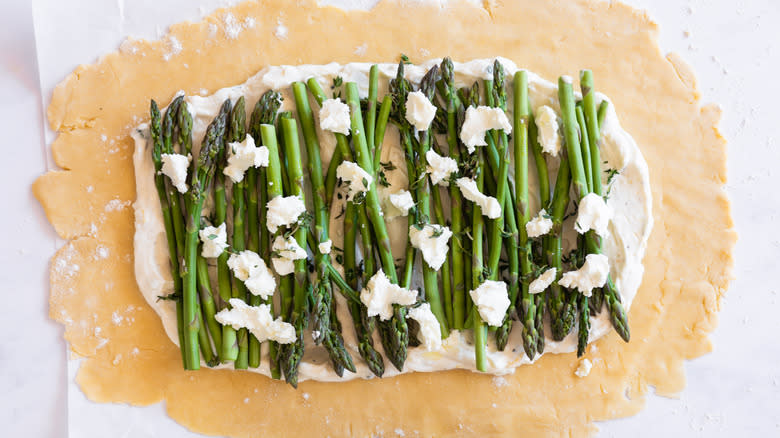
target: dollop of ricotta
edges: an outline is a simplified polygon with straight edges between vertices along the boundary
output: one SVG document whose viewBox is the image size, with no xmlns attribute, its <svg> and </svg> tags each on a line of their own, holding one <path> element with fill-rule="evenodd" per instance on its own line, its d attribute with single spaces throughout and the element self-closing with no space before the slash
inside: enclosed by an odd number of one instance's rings
<svg viewBox="0 0 780 438">
<path fill-rule="evenodd" d="M 227 325 L 232 326 L 236 331 L 244 327 L 248 330 L 256 337 L 259 342 L 263 342 L 269 340 L 277 342 L 281 344 L 288 344 L 294 342 L 296 338 L 295 328 L 291 324 L 284 322 L 280 316 L 274 320 L 271 311 L 270 305 L 264 304 L 257 306 L 250 306 L 240 299 L 233 298 L 228 301 L 232 308 L 222 310 L 215 315 L 215 319 L 222 325 Z"/>
<path fill-rule="evenodd" d="M 199 231 L 199 237 L 202 243 L 202 249 L 201 253 L 204 258 L 215 258 L 220 256 L 228 246 L 227 242 L 226 225 L 227 224 L 223 223 L 217 227 L 209 226 L 205 227 Z"/>
<path fill-rule="evenodd" d="M 324 255 L 326 254 L 330 254 L 330 253 L 332 249 L 332 243 L 331 239 L 326 241 L 322 242 L 318 245 L 318 249 L 320 253 Z"/>
<path fill-rule="evenodd" d="M 420 91 L 408 93 L 405 108 L 405 119 L 419 131 L 425 131 L 429 129 L 430 125 L 435 118 L 436 108 L 428 98 Z"/>
<path fill-rule="evenodd" d="M 408 310 L 407 317 L 416 321 L 420 327 L 419 333 L 423 347 L 428 351 L 440 350 L 442 346 L 441 331 L 439 323 L 432 311 L 429 303 L 423 303 L 419 306 Z"/>
<path fill-rule="evenodd" d="M 337 177 L 343 181 L 346 185 L 347 195 L 347 200 L 352 200 L 360 194 L 368 191 L 370 186 L 373 181 L 373 177 L 356 163 L 348 161 L 344 161 L 337 167 Z"/>
<path fill-rule="evenodd" d="M 411 290 L 392 283 L 381 268 L 380 270 L 373 275 L 360 294 L 360 300 L 367 307 L 367 316 L 379 316 L 380 320 L 385 321 L 389 319 L 393 316 L 393 305 L 397 304 L 406 306 L 414 304 L 417 298 L 418 290 Z"/>
<path fill-rule="evenodd" d="M 351 124 L 349 107 L 346 103 L 342 102 L 340 98 L 334 98 L 323 101 L 319 113 L 320 125 L 321 129 L 341 134 L 348 135 L 350 131 Z"/>
<path fill-rule="evenodd" d="M 453 158 L 441 156 L 433 150 L 429 150 L 426 154 L 427 168 L 427 172 L 429 173 L 432 185 L 436 185 L 442 183 L 446 184 L 452 174 L 458 172 L 458 167 L 457 163 Z"/>
<path fill-rule="evenodd" d="M 478 205 L 481 209 L 483 215 L 491 219 L 497 219 L 501 214 L 502 210 L 501 206 L 496 198 L 489 196 L 487 196 L 480 192 L 475 181 L 467 177 L 463 177 L 456 180 L 456 183 L 464 198 Z"/>
<path fill-rule="evenodd" d="M 421 229 L 416 225 L 409 226 L 409 238 L 412 246 L 421 251 L 425 262 L 434 270 L 438 270 L 446 260 L 448 251 L 448 242 L 452 234 L 449 228 L 445 226 L 436 224 L 425 224 Z"/>
<path fill-rule="evenodd" d="M 581 268 L 577 270 L 563 273 L 562 277 L 558 282 L 560 285 L 570 289 L 576 289 L 585 296 L 590 297 L 593 289 L 603 287 L 606 283 L 609 273 L 609 264 L 607 256 L 602 254 L 588 254 L 586 258 L 585 262 Z"/>
<path fill-rule="evenodd" d="M 244 282 L 247 288 L 252 295 L 259 296 L 265 299 L 273 295 L 276 287 L 275 278 L 262 259 L 256 252 L 245 250 L 235 254 L 231 254 L 227 262 L 228 267 L 233 271 L 235 277 Z"/>
<path fill-rule="evenodd" d="M 186 156 L 178 154 L 162 154 L 161 159 L 162 163 L 161 172 L 168 177 L 175 188 L 181 193 L 186 193 L 188 189 L 186 182 L 189 164 L 191 161 L 191 156 Z"/>
<path fill-rule="evenodd" d="M 415 204 L 414 200 L 410 192 L 406 190 L 400 190 L 394 193 L 389 193 L 389 189 L 380 188 L 380 197 L 383 207 L 383 211 L 387 219 L 390 219 L 401 216 L 407 216 L 410 210 L 414 208 Z"/>
<path fill-rule="evenodd" d="M 286 240 L 283 236 L 277 236 L 273 243 L 272 248 L 273 253 L 272 258 L 272 263 L 275 271 L 281 276 L 287 275 L 294 272 L 294 261 L 307 258 L 307 253 L 297 242 L 293 236 L 289 236 Z"/>
<path fill-rule="evenodd" d="M 579 364 L 577 368 L 574 373 L 578 378 L 583 378 L 588 376 L 593 366 L 592 362 L 588 358 L 584 358 Z"/>
<path fill-rule="evenodd" d="M 267 167 L 269 164 L 269 152 L 268 148 L 264 146 L 256 147 L 255 142 L 251 135 L 247 134 L 243 142 L 228 142 L 228 160 L 227 165 L 222 172 L 231 179 L 235 184 L 243 181 L 244 175 L 247 169 L 251 167 Z"/>
<path fill-rule="evenodd" d="M 526 223 L 526 231 L 529 238 L 535 238 L 549 233 L 553 226 L 553 222 L 550 218 L 545 209 L 543 209 L 532 219 Z"/>
<path fill-rule="evenodd" d="M 546 290 L 552 283 L 555 279 L 557 274 L 557 268 L 550 268 L 546 270 L 538 277 L 529 284 L 529 294 L 535 294 L 540 293 Z"/>
<path fill-rule="evenodd" d="M 271 233 L 275 233 L 280 226 L 288 226 L 297 222 L 300 215 L 306 211 L 306 207 L 303 201 L 295 195 L 286 197 L 278 196 L 267 202 L 267 208 L 266 227 Z"/>
<path fill-rule="evenodd" d="M 574 228 L 579 234 L 584 234 L 590 230 L 592 230 L 601 237 L 606 237 L 610 231 L 608 229 L 609 223 L 613 216 L 613 211 L 607 205 L 602 197 L 594 193 L 590 193 L 582 198 L 578 206 L 578 212 Z"/>
<path fill-rule="evenodd" d="M 536 125 L 538 129 L 537 139 L 541 147 L 543 152 L 553 156 L 558 156 L 561 146 L 561 137 L 559 133 L 559 128 L 558 117 L 554 109 L 546 105 L 537 108 L 534 115 Z"/>
<path fill-rule="evenodd" d="M 512 126 L 508 118 L 503 110 L 499 108 L 480 106 L 477 107 L 469 106 L 465 114 L 465 119 L 460 132 L 460 138 L 467 148 L 470 153 L 474 153 L 476 146 L 483 146 L 487 145 L 485 138 L 487 131 L 497 129 L 503 130 L 506 134 L 510 134 L 512 130 Z"/>
<path fill-rule="evenodd" d="M 505 315 L 510 303 L 507 290 L 507 285 L 502 281 L 487 280 L 475 289 L 470 291 L 469 293 L 473 301 L 477 306 L 480 317 L 488 324 L 492 326 L 501 326 Z"/>
</svg>

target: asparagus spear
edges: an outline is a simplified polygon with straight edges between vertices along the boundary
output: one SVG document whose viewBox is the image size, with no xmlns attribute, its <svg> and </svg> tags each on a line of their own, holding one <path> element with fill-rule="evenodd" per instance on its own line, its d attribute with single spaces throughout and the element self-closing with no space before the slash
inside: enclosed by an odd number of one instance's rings
<svg viewBox="0 0 780 438">
<path fill-rule="evenodd" d="M 186 235 L 184 258 L 184 265 L 186 269 L 183 282 L 183 310 L 185 330 L 183 347 L 187 358 L 186 370 L 197 370 L 200 366 L 200 358 L 198 348 L 199 316 L 199 309 L 196 282 L 198 239 L 198 232 L 200 228 L 200 215 L 205 194 L 209 187 L 214 176 L 216 168 L 216 160 L 223 146 L 219 139 L 224 135 L 227 119 L 227 109 L 230 104 L 226 102 L 219 114 L 207 129 L 202 145 L 195 170 L 190 176 L 190 189 L 188 193 Z"/>
<path fill-rule="evenodd" d="M 152 158 L 155 168 L 155 184 L 160 201 L 169 254 L 169 259 L 174 287 L 174 295 L 176 303 L 177 327 L 180 346 L 184 346 L 184 335 L 182 293 L 182 279 L 179 269 L 179 256 L 176 232 L 174 226 L 168 195 L 167 183 L 161 171 L 163 147 L 162 138 L 161 115 L 156 101 L 152 100 L 150 104 L 150 132 L 152 143 Z M 184 348 L 180 348 L 183 366 L 186 367 L 188 363 Z"/>
<path fill-rule="evenodd" d="M 383 218 L 376 188 L 376 178 L 374 178 L 366 195 L 366 210 L 374 232 L 379 249 L 380 258 L 383 269 L 393 283 L 397 283 L 397 276 L 390 241 Z M 351 129 L 357 164 L 370 174 L 374 175 L 373 159 L 368 148 L 365 135 L 365 130 L 360 109 L 360 102 L 357 84 L 349 81 L 346 85 L 346 92 L 347 102 L 350 108 Z"/>
<path fill-rule="evenodd" d="M 369 86 L 366 113 L 364 117 L 365 121 L 367 147 L 370 152 L 372 157 L 376 157 L 376 140 L 375 135 L 376 129 L 377 115 L 376 111 L 377 107 L 378 89 L 378 77 L 379 73 L 377 64 L 373 64 L 370 68 L 369 73 Z M 376 169 L 376 165 L 372 168 Z"/>
<path fill-rule="evenodd" d="M 369 318 L 359 302 L 349 301 L 348 305 L 354 324 L 358 342 L 358 348 L 362 358 L 366 361 L 369 368 L 376 376 L 381 377 L 384 372 L 384 362 L 382 356 L 375 350 L 372 335 L 375 324 L 375 318 Z M 356 238 L 357 234 L 356 219 L 357 213 L 355 204 L 347 203 L 344 219 L 344 246 L 343 250 L 344 264 L 347 280 L 353 289 L 358 289 L 358 269 L 356 259 Z"/>
<path fill-rule="evenodd" d="M 449 192 L 451 207 L 451 230 L 453 234 L 453 242 L 450 246 L 450 257 L 452 261 L 452 270 L 453 276 L 452 295 L 453 319 L 452 324 L 453 328 L 460 329 L 464 328 L 466 293 L 466 286 L 464 272 L 464 251 L 462 245 L 457 243 L 462 239 L 464 228 L 463 209 L 463 199 L 460 191 L 454 181 L 450 181 Z M 461 105 L 458 98 L 454 78 L 454 66 L 451 59 L 447 57 L 441 62 L 442 81 L 444 85 L 443 97 L 446 103 L 447 113 L 447 136 L 448 150 L 450 157 L 460 164 L 461 160 L 458 143 L 458 132 L 457 113 Z"/>
<path fill-rule="evenodd" d="M 365 272 L 370 276 L 374 270 L 370 236 L 371 232 L 364 205 L 357 205 L 348 200 L 346 207 L 344 224 L 345 230 L 344 257 L 344 264 L 348 282 L 352 282 L 352 289 L 357 289 L 357 268 L 355 254 L 355 235 L 351 239 L 349 234 L 358 231 L 353 224 L 357 214 L 363 247 Z M 361 307 L 359 300 L 349 299 L 349 307 L 359 342 L 359 350 L 361 355 L 367 363 L 372 372 L 378 376 L 382 375 L 384 371 L 384 365 L 381 355 L 374 349 L 372 335 L 375 325 L 375 318 L 367 316 L 365 309 Z M 333 163 L 344 159 L 351 160 L 353 155 L 349 149 L 347 136 L 336 132 L 337 147 L 331 160 L 332 171 L 335 179 L 335 169 L 338 165 Z M 319 105 L 327 98 L 315 78 L 311 78 L 306 84 Z M 339 279 L 335 270 L 331 269 L 331 279 Z M 341 285 L 337 284 L 344 294 L 347 290 L 347 284 Z M 328 189 L 326 181 L 326 199 L 332 199 L 332 194 L 327 193 Z"/>
<path fill-rule="evenodd" d="M 268 230 L 265 224 L 265 210 L 259 206 L 265 206 L 267 199 L 266 185 L 262 182 L 265 178 L 265 170 L 250 167 L 246 174 L 246 190 L 248 203 L 247 210 L 247 223 L 249 234 L 248 249 L 261 255 L 267 264 L 271 263 L 268 252 L 269 244 Z M 261 142 L 261 125 L 273 123 L 277 112 L 281 104 L 281 97 L 279 93 L 269 89 L 261 97 L 256 104 L 252 112 L 249 125 L 250 134 L 256 142 Z M 255 368 L 259 366 L 261 357 L 261 345 L 254 336 L 250 334 L 249 343 L 249 366 Z M 274 307 L 273 300 L 263 300 L 260 296 L 249 295 L 250 305 L 270 304 Z M 275 353 L 277 347 L 275 343 L 270 344 Z M 261 181 L 258 186 L 258 176 Z M 272 369 L 275 364 L 272 360 Z M 259 205 L 258 198 L 262 201 Z"/>
<path fill-rule="evenodd" d="M 273 124 L 261 124 L 259 128 L 262 144 L 268 148 L 269 152 L 269 165 L 265 172 L 267 198 L 270 200 L 279 196 L 283 196 L 282 168 L 275 128 Z M 276 343 L 271 342 L 269 352 L 272 376 L 275 380 L 280 378 L 280 366 L 279 359 L 281 347 Z M 280 301 L 283 302 L 292 295 L 291 284 L 283 279 L 290 276 L 285 276 L 280 281 Z M 270 300 L 275 317 L 279 315 L 278 309 L 276 309 L 274 301 Z M 266 238 L 266 244 L 263 250 L 268 251 L 270 238 Z M 263 225 L 263 229 L 267 234 L 267 227 Z M 282 312 L 283 319 L 289 317 Z"/>
<path fill-rule="evenodd" d="M 292 314 L 290 319 L 295 327 L 298 334 L 298 340 L 294 343 L 285 345 L 283 354 L 282 369 L 288 383 L 295 387 L 297 383 L 297 369 L 303 353 L 302 331 L 308 324 L 308 296 L 310 292 L 307 288 L 307 276 L 306 259 L 294 261 L 293 305 Z M 304 185 L 297 124 L 291 113 L 283 113 L 280 119 L 283 134 L 288 178 L 290 182 L 290 193 L 305 201 Z M 298 226 L 293 235 L 299 246 L 306 249 L 306 230 L 304 226 Z"/>
<path fill-rule="evenodd" d="M 430 304 L 432 312 L 439 322 L 443 339 L 447 337 L 449 330 L 438 286 L 437 272 L 426 263 L 422 263 L 423 279 L 426 299 Z M 430 197 L 431 187 L 428 176 L 426 176 L 417 180 L 416 197 L 417 210 L 421 218 L 427 222 L 431 216 Z M 417 167 L 417 175 L 423 175 L 427 168 L 426 154 L 431 149 L 431 130 L 419 131 L 419 141 L 417 145 L 417 159 L 419 163 Z M 435 85 L 440 76 L 438 66 L 434 65 L 424 76 L 421 81 L 420 90 L 431 101 L 436 90 Z M 445 294 L 451 292 L 444 290 Z"/>
<path fill-rule="evenodd" d="M 481 208 L 475 204 L 472 211 L 472 289 L 476 289 L 484 281 L 483 248 L 483 219 Z M 474 304 L 471 311 L 472 323 L 472 327 L 474 334 L 476 365 L 477 370 L 482 371 L 486 371 L 487 365 L 486 356 L 487 334 L 488 329 L 486 324 L 483 322 L 475 305 Z M 476 181 L 478 189 L 482 192 L 484 185 L 484 166 L 480 159 L 478 166 L 479 168 Z"/>
<path fill-rule="evenodd" d="M 379 204 L 376 188 L 376 178 L 374 178 L 366 195 L 365 203 L 366 212 L 373 230 L 373 239 L 372 244 L 377 244 L 380 261 L 383 269 L 390 281 L 397 284 L 398 280 L 389 237 Z M 401 371 L 406 357 L 408 341 L 408 328 L 405 317 L 406 309 L 402 306 L 395 306 L 393 319 L 379 323 L 383 337 L 383 345 L 392 363 Z M 357 84 L 351 82 L 346 84 L 346 92 L 347 102 L 350 107 L 351 121 L 351 130 L 357 163 L 368 172 L 373 174 L 373 160 L 367 148 L 360 106 Z"/>
<path fill-rule="evenodd" d="M 163 118 L 162 129 L 162 134 L 164 153 L 172 154 L 177 152 L 174 145 L 179 136 L 186 140 L 190 133 L 179 130 L 179 120 L 183 106 L 186 113 L 186 105 L 184 102 L 184 95 L 179 95 L 172 102 L 167 109 Z M 198 310 L 197 311 L 200 322 L 198 336 L 200 349 L 203 355 L 204 361 L 210 365 L 213 364 L 214 356 L 206 325 L 203 323 L 203 319 L 199 300 L 197 303 Z M 174 227 L 178 226 L 183 230 L 186 213 L 187 204 L 185 195 L 175 190 L 169 184 L 169 198 L 172 199 L 171 207 L 172 211 L 180 213 L 174 219 Z M 177 239 L 177 245 L 183 252 L 184 239 Z M 181 144 L 180 152 L 185 155 L 185 146 Z M 194 167 L 192 164 L 187 172 L 190 173 L 194 171 Z M 192 128 L 185 125 L 182 129 Z"/>
<path fill-rule="evenodd" d="M 514 146 L 517 218 L 519 218 L 519 227 L 520 267 L 523 280 L 521 286 L 521 310 L 523 325 L 523 344 L 525 352 L 529 359 L 533 360 L 537 352 L 538 338 L 543 336 L 536 323 L 536 300 L 529 292 L 529 278 L 532 272 L 531 259 L 531 248 L 526 229 L 526 225 L 530 219 L 528 192 L 528 132 L 530 113 L 528 98 L 527 73 L 521 70 L 515 74 L 514 83 Z"/>
<path fill-rule="evenodd" d="M 382 148 L 386 129 L 389 119 L 393 102 L 392 96 L 388 94 L 384 96 L 381 104 L 378 118 L 376 124 L 374 139 L 375 148 L 374 149 L 374 167 L 375 171 L 378 171 L 381 161 Z"/>
<path fill-rule="evenodd" d="M 200 287 L 200 296 L 204 318 L 207 326 L 217 352 L 221 351 L 222 336 L 221 325 L 215 320 L 216 310 L 216 306 L 213 297 L 210 281 L 207 261 L 199 252 L 197 262 L 197 274 L 198 278 L 197 282 Z"/>
<path fill-rule="evenodd" d="M 592 180 L 592 192 L 602 196 L 602 189 L 600 167 L 601 160 L 600 157 L 599 144 L 600 138 L 599 121 L 600 117 L 595 103 L 593 75 L 591 70 L 585 70 L 580 71 L 580 81 L 582 96 L 582 107 L 583 117 L 586 123 L 587 129 L 587 136 L 583 136 L 583 142 L 587 138 L 589 148 Z"/>
<path fill-rule="evenodd" d="M 311 248 L 315 253 L 315 262 L 318 275 L 318 284 L 314 289 L 316 305 L 313 309 L 314 322 L 315 330 L 320 332 L 320 337 L 315 337 L 315 342 L 324 341 L 324 345 L 329 352 L 334 364 L 347 369 L 354 373 L 356 370 L 350 356 L 344 347 L 340 324 L 335 314 L 335 310 L 331 307 L 336 305 L 332 295 L 332 288 L 328 270 L 330 259 L 329 254 L 322 254 L 318 249 L 319 244 L 329 241 L 329 221 L 328 200 L 326 196 L 322 171 L 319 142 L 316 135 L 316 130 L 313 116 L 309 103 L 305 84 L 301 82 L 295 82 L 292 86 L 298 114 L 301 122 L 308 159 L 308 169 L 312 186 L 314 210 L 314 234 L 317 246 Z"/>
<path fill-rule="evenodd" d="M 441 265 L 442 291 L 443 304 L 447 327 L 452 327 L 454 323 L 454 319 L 452 301 L 452 279 L 450 271 L 450 266 L 451 260 L 448 254 L 447 260 Z M 446 221 L 444 216 L 440 188 L 436 185 L 432 185 L 431 192 L 433 198 L 434 210 L 434 215 L 436 222 L 443 225 Z"/>
<path fill-rule="evenodd" d="M 564 132 L 574 188 L 579 199 L 588 194 L 588 190 L 577 134 L 577 127 L 574 100 L 571 79 L 563 76 L 559 81 L 559 98 L 561 105 L 562 118 L 564 122 Z M 608 278 L 604 291 L 605 298 L 610 314 L 611 321 L 617 332 L 624 340 L 628 341 L 630 337 L 626 315 L 618 297 L 619 295 L 612 281 Z M 601 243 L 595 233 L 590 232 L 585 234 L 585 245 L 588 253 L 601 253 Z M 600 175 L 600 168 L 596 174 Z"/>
</svg>

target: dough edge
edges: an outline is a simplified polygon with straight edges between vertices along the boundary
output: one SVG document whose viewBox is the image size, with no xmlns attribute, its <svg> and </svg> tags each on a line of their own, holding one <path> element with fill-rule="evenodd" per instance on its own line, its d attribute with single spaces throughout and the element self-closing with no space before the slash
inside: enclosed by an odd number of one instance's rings
<svg viewBox="0 0 780 438">
<path fill-rule="evenodd" d="M 533 8 L 530 0 L 480 7 L 455 1 L 446 8 L 416 3 L 414 14 L 394 0 L 383 1 L 370 12 L 347 12 L 306 1 L 296 10 L 287 10 L 282 0 L 250 2 L 214 12 L 201 23 L 182 23 L 170 27 L 185 49 L 165 63 L 166 41 L 131 41 L 137 53 L 125 50 L 104 56 L 97 64 L 79 67 L 55 89 L 48 111 L 50 125 L 60 134 L 51 147 L 56 163 L 64 169 L 43 175 L 32 187 L 59 235 L 70 240 L 52 259 L 50 316 L 65 325 L 65 335 L 74 353 L 85 358 L 76 380 L 91 400 L 145 405 L 165 400 L 171 417 L 199 433 L 235 436 L 344 435 L 393 434 L 398 427 L 410 436 L 503 436 L 520 429 L 528 436 L 587 435 L 596 430 L 593 421 L 631 415 L 641 410 L 649 385 L 659 394 L 672 395 L 684 388 L 683 361 L 712 350 L 707 334 L 714 329 L 722 295 L 732 277 L 734 233 L 728 200 L 722 189 L 726 176 L 726 144 L 717 127 L 721 113 L 714 105 L 700 106 L 694 76 L 678 55 L 663 56 L 657 45 L 657 26 L 643 13 L 622 4 L 583 0 L 550 2 L 548 8 Z M 244 372 L 202 370 L 194 374 L 181 371 L 179 353 L 166 337 L 157 318 L 137 291 L 132 266 L 133 215 L 123 202 L 135 199 L 129 127 L 145 117 L 148 98 L 167 101 L 181 88 L 192 94 L 241 82 L 265 64 L 394 60 L 402 50 L 415 61 L 448 54 L 460 60 L 501 54 L 547 77 L 593 67 L 598 87 L 614 99 L 624 125 L 641 146 L 651 170 L 655 227 L 646 252 L 644 281 L 629 315 L 633 342 L 624 345 L 614 332 L 590 347 L 587 356 L 595 365 L 587 379 L 573 376 L 577 363 L 573 355 L 548 356 L 501 379 L 458 371 L 333 384 L 304 382 L 297 392 L 282 383 Z M 251 14 L 257 22 L 233 40 L 224 37 L 223 20 L 228 11 L 240 21 Z M 328 47 L 307 40 L 300 29 L 328 34 Z M 279 19 L 291 30 L 285 41 L 272 36 Z M 551 36 L 544 32 L 561 19 L 572 25 Z M 403 20 L 409 31 L 397 36 L 388 22 Z M 445 20 L 468 23 L 459 33 L 443 26 Z M 640 67 L 645 72 L 640 89 L 630 77 Z M 216 24 L 219 38 L 209 38 L 209 24 Z M 362 57 L 353 53 L 364 41 L 368 49 Z M 651 108 L 661 104 L 667 110 L 656 114 Z M 700 228 L 689 227 L 695 216 Z"/>
</svg>

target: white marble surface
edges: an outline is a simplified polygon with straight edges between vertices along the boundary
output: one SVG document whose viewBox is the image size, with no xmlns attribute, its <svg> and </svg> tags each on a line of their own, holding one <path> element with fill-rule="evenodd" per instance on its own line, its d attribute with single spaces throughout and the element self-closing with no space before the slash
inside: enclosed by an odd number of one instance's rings
<svg viewBox="0 0 780 438">
<path fill-rule="evenodd" d="M 728 191 L 731 197 L 740 238 L 737 248 L 737 278 L 726 295 L 718 329 L 714 334 L 715 352 L 687 364 L 688 385 L 678 400 L 649 396 L 646 409 L 634 417 L 601 424 L 601 436 L 681 436 L 724 437 L 780 434 L 780 369 L 780 344 L 776 337 L 780 308 L 774 275 L 780 254 L 780 235 L 774 225 L 780 212 L 780 196 L 776 192 L 780 177 L 773 166 L 780 161 L 777 98 L 780 94 L 780 84 L 774 77 L 779 66 L 777 24 L 780 19 L 780 4 L 773 0 L 736 1 L 732 0 L 628 0 L 632 4 L 646 9 L 659 24 L 662 48 L 679 52 L 696 68 L 704 102 L 718 101 L 726 111 L 722 128 L 730 142 Z M 118 20 L 92 20 L 88 34 L 67 31 L 74 20 L 83 20 L 84 10 L 71 7 L 79 1 L 32 0 L 38 15 L 52 17 L 46 29 L 61 28 L 55 40 L 38 41 L 49 50 L 69 39 L 78 46 L 63 62 L 37 61 L 30 2 L 24 0 L 4 0 L 0 20 L 0 122 L 3 138 L 0 184 L 5 193 L 0 223 L 4 241 L 0 246 L 0 282 L 4 289 L 5 305 L 0 308 L 0 422 L 3 436 L 39 438 L 138 437 L 194 437 L 165 416 L 161 405 L 144 408 L 89 403 L 71 382 L 74 366 L 66 374 L 66 355 L 61 328 L 47 319 L 48 259 L 59 244 L 28 187 L 37 176 L 53 166 L 45 144 L 42 111 L 52 86 L 79 62 L 91 62 L 101 53 L 114 49 L 124 33 L 154 36 L 170 22 L 197 18 L 205 11 L 225 0 L 132 0 L 133 7 L 155 7 L 158 13 L 146 16 L 158 21 L 144 21 L 127 14 L 121 25 Z M 124 0 L 103 0 L 90 17 L 118 16 Z M 38 79 L 38 66 L 41 71 L 42 99 Z"/>
</svg>

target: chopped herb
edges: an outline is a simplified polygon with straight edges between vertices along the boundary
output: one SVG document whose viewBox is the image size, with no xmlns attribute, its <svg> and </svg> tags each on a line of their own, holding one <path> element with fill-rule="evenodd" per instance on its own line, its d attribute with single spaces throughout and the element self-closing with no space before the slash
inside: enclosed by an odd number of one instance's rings
<svg viewBox="0 0 780 438">
<path fill-rule="evenodd" d="M 392 171 L 397 169 L 397 168 L 392 161 L 387 161 L 389 162 L 385 163 L 380 162 L 381 167 L 385 170 L 388 171 Z"/>
</svg>

